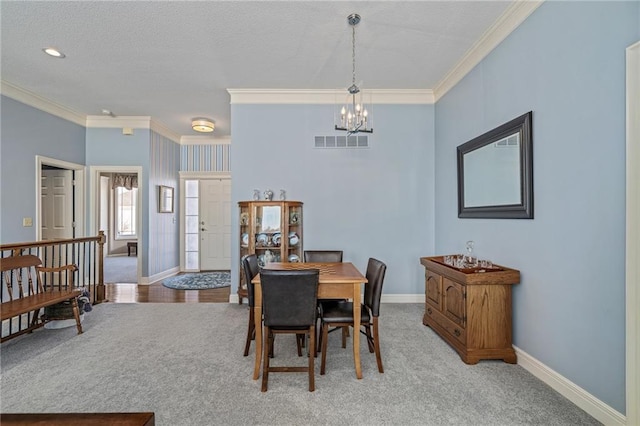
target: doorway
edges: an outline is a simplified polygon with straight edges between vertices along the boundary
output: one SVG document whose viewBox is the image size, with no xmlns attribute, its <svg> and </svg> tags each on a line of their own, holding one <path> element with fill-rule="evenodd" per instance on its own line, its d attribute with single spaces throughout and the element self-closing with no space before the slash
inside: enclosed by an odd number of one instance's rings
<svg viewBox="0 0 640 426">
<path fill-rule="evenodd" d="M 196 173 L 182 172 L 180 177 L 181 183 L 181 216 L 180 220 L 181 270 L 191 272 L 218 270 L 231 270 L 231 182 L 230 175 L 226 173 L 211 172 L 207 173 Z"/>
<path fill-rule="evenodd" d="M 90 198 L 90 229 L 97 235 L 98 231 L 103 231 L 106 237 L 103 262 L 105 283 L 124 283 L 133 284 L 140 283 L 143 252 L 142 233 L 143 228 L 142 202 L 143 188 L 136 183 L 141 182 L 142 168 L 137 166 L 90 166 L 91 185 Z M 135 243 L 135 249 L 131 249 L 131 243 Z"/>
<path fill-rule="evenodd" d="M 84 214 L 85 210 L 84 193 L 84 175 L 85 166 L 42 156 L 36 156 L 36 221 L 35 225 L 36 235 L 36 241 L 56 239 L 70 239 L 84 236 Z"/>
</svg>

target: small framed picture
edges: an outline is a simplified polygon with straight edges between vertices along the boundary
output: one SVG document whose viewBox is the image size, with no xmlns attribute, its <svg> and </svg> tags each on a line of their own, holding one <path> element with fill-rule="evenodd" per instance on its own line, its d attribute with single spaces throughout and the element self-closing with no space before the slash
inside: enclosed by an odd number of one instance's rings
<svg viewBox="0 0 640 426">
<path fill-rule="evenodd" d="M 159 188 L 159 205 L 158 209 L 159 213 L 174 213 L 174 188 L 172 187 L 160 185 Z"/>
</svg>

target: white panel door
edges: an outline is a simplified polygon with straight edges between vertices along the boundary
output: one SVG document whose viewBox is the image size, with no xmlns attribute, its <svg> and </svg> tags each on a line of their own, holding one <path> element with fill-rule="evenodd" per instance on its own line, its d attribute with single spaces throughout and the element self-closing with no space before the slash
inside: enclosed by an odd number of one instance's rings
<svg viewBox="0 0 640 426">
<path fill-rule="evenodd" d="M 229 179 L 217 179 L 213 180 L 200 180 L 200 209 L 199 213 L 200 221 L 200 270 L 230 270 L 231 264 L 231 183 Z"/>
<path fill-rule="evenodd" d="M 73 182 L 71 170 L 42 170 L 41 173 L 41 234 L 43 240 L 62 239 L 66 239 L 73 238 Z"/>
</svg>

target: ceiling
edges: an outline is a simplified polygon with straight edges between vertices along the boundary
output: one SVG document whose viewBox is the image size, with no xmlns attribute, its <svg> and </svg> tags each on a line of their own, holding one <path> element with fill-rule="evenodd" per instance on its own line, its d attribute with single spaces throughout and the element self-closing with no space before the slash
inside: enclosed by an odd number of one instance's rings
<svg viewBox="0 0 640 426">
<path fill-rule="evenodd" d="M 351 29 L 346 21 L 349 14 L 358 13 L 363 19 L 356 28 L 356 74 L 363 89 L 434 89 L 513 2 L 509 1 L 116 1 L 4 1 L 0 2 L 1 22 L 1 81 L 82 115 L 95 116 L 107 109 L 117 116 L 149 116 L 178 135 L 189 136 L 198 135 L 189 127 L 193 117 L 208 117 L 216 122 L 215 137 L 228 137 L 230 133 L 230 96 L 226 89 L 342 89 L 351 84 Z M 43 54 L 42 48 L 54 46 L 67 55 L 63 60 Z"/>
</svg>

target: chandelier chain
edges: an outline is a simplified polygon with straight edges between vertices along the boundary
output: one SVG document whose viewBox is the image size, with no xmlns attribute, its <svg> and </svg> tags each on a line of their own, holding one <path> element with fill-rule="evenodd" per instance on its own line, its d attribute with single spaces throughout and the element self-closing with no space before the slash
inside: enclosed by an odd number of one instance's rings
<svg viewBox="0 0 640 426">
<path fill-rule="evenodd" d="M 356 66 L 355 51 L 356 47 L 355 40 L 355 25 L 353 25 L 352 28 L 352 82 L 355 86 L 356 80 Z"/>
</svg>

